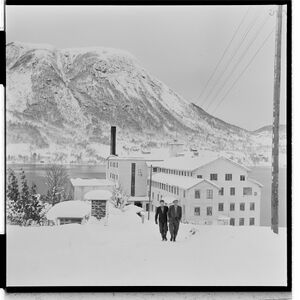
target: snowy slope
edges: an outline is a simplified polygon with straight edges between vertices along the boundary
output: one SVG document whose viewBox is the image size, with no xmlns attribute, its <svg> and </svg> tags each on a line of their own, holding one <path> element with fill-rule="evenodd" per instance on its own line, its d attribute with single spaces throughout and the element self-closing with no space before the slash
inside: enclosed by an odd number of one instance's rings
<svg viewBox="0 0 300 300">
<path fill-rule="evenodd" d="M 121 212 L 110 211 L 107 227 L 103 222 L 80 225 L 75 224 L 49 227 L 28 227 L 8 226 L 7 235 L 7 275 L 8 285 L 40 285 L 44 286 L 51 285 L 130 285 L 168 285 L 172 286 L 195 285 L 252 285 L 256 286 L 281 285 L 286 285 L 286 229 L 280 228 L 280 235 L 274 235 L 268 227 L 195 226 L 181 223 L 177 243 L 161 241 L 158 226 L 154 224 L 152 217 L 143 224 L 133 211 Z"/>
<path fill-rule="evenodd" d="M 254 152 L 257 144 L 255 139 L 256 135 L 238 127 L 224 122 L 208 114 L 198 106 L 190 103 L 153 76 L 140 64 L 136 58 L 126 51 L 108 48 L 101 48 L 57 49 L 49 45 L 37 45 L 14 42 L 6 45 L 7 66 L 7 143 L 28 143 L 34 147 L 39 148 L 48 147 L 54 144 L 69 147 L 79 146 L 84 147 L 89 143 L 109 144 L 109 126 L 118 125 L 118 141 L 138 143 L 165 143 L 176 138 L 180 139 L 187 144 L 216 151 L 221 150 L 233 150 L 242 153 Z"/>
</svg>

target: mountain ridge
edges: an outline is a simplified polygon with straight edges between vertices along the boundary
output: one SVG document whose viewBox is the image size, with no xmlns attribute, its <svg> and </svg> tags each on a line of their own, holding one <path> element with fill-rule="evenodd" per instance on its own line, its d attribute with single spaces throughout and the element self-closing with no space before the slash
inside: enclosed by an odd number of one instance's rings
<svg viewBox="0 0 300 300">
<path fill-rule="evenodd" d="M 124 142 L 140 144 L 155 143 L 160 146 L 176 139 L 180 139 L 187 145 L 195 145 L 201 149 L 236 151 L 250 155 L 258 146 L 256 134 L 212 116 L 196 104 L 189 102 L 147 71 L 133 55 L 123 50 L 102 47 L 58 49 L 50 45 L 35 45 L 26 43 L 12 42 L 6 45 L 7 64 L 7 143 L 27 143 L 39 148 L 46 148 L 53 144 L 76 148 L 77 146 L 84 148 L 91 143 L 109 144 L 110 125 L 118 126 L 118 139 Z"/>
</svg>

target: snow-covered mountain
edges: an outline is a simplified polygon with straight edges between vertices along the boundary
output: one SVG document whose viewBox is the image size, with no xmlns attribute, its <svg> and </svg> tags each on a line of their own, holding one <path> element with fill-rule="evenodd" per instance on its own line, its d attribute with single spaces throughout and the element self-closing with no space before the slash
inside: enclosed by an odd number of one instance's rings
<svg viewBox="0 0 300 300">
<path fill-rule="evenodd" d="M 153 143 L 162 144 L 177 138 L 189 145 L 195 145 L 200 148 L 216 150 L 220 149 L 244 152 L 251 151 L 256 147 L 255 137 L 258 133 L 252 133 L 227 123 L 210 115 L 198 106 L 187 101 L 152 75 L 129 53 L 117 49 L 103 48 L 59 49 L 47 45 L 36 45 L 12 42 L 6 45 L 7 65 L 7 87 L 6 91 L 7 127 L 7 143 L 29 143 L 34 147 L 43 148 L 54 144 L 68 147 L 79 146 L 84 147 L 90 143 L 109 144 L 110 125 L 116 125 L 118 129 L 118 140 L 142 144 Z"/>
</svg>

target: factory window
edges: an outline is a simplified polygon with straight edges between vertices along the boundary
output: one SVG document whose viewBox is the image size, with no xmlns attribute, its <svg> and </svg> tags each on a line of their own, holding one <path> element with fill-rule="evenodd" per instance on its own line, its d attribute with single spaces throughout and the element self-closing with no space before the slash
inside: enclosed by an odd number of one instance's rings
<svg viewBox="0 0 300 300">
<path fill-rule="evenodd" d="M 245 175 L 240 175 L 240 181 L 245 181 Z"/>
<path fill-rule="evenodd" d="M 235 195 L 235 188 L 234 187 L 230 187 L 230 195 L 233 196 Z"/>
<path fill-rule="evenodd" d="M 200 199 L 200 190 L 195 190 L 195 199 Z"/>
<path fill-rule="evenodd" d="M 218 211 L 224 211 L 224 203 L 219 203 L 218 206 Z"/>
<path fill-rule="evenodd" d="M 207 197 L 205 198 L 209 199 L 213 199 L 213 190 L 211 189 L 207 189 Z"/>
<path fill-rule="evenodd" d="M 253 217 L 249 219 L 249 225 L 255 225 L 255 217 L 254 219 Z"/>
<path fill-rule="evenodd" d="M 230 211 L 234 211 L 235 209 L 235 203 L 230 203 Z"/>
<path fill-rule="evenodd" d="M 235 219 L 234 218 L 230 218 L 230 225 L 233 226 L 235 225 Z"/>
<path fill-rule="evenodd" d="M 243 190 L 243 194 L 244 196 L 248 196 L 252 195 L 252 188 L 250 187 L 244 187 Z"/>
<path fill-rule="evenodd" d="M 194 215 L 196 216 L 200 216 L 200 207 L 194 207 Z"/>
<path fill-rule="evenodd" d="M 197 178 L 202 179 L 203 176 L 201 175 L 197 175 Z"/>
<path fill-rule="evenodd" d="M 239 225 L 242 226 L 244 225 L 244 218 L 239 218 Z"/>
<path fill-rule="evenodd" d="M 212 216 L 212 207 L 210 206 L 208 207 L 207 208 L 207 216 Z"/>
<path fill-rule="evenodd" d="M 225 174 L 225 180 L 228 181 L 232 181 L 232 174 Z"/>
<path fill-rule="evenodd" d="M 244 211 L 245 209 L 245 203 L 240 203 L 240 211 Z"/>
<path fill-rule="evenodd" d="M 224 194 L 224 187 L 221 187 L 219 191 L 219 195 L 223 196 Z"/>
<path fill-rule="evenodd" d="M 255 210 L 255 204 L 256 203 L 252 202 L 250 204 L 250 210 L 253 211 Z"/>
<path fill-rule="evenodd" d="M 210 174 L 210 180 L 213 181 L 217 181 L 218 179 L 218 174 L 214 173 Z"/>
</svg>

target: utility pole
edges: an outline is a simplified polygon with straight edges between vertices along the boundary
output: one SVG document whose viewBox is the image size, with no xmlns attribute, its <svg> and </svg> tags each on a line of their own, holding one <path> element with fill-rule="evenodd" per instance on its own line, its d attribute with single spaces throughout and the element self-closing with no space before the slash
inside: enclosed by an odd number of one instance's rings
<svg viewBox="0 0 300 300">
<path fill-rule="evenodd" d="M 149 200 L 148 215 L 148 220 L 150 220 L 150 214 L 151 198 L 151 194 L 152 178 L 152 164 L 150 167 L 150 174 L 149 189 Z"/>
<path fill-rule="evenodd" d="M 279 121 L 280 99 L 280 93 L 281 71 L 281 46 L 282 24 L 282 5 L 278 5 L 276 24 L 275 49 L 274 74 L 274 79 L 273 102 L 273 125 L 272 148 L 272 181 L 271 216 L 271 228 L 274 233 L 278 234 L 278 192 L 279 158 Z"/>
</svg>

